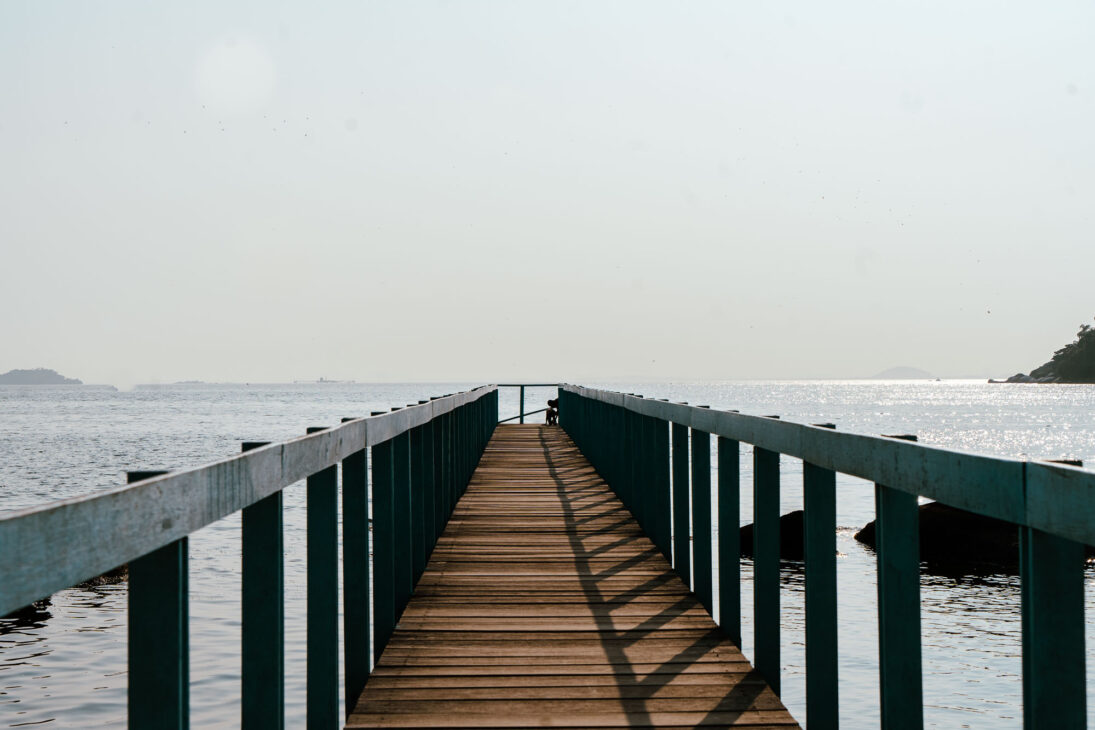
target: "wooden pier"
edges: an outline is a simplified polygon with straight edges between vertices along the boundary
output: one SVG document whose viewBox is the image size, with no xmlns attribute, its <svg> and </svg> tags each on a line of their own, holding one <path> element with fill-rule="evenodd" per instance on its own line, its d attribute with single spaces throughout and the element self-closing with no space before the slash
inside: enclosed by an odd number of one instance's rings
<svg viewBox="0 0 1095 730">
<path fill-rule="evenodd" d="M 346 727 L 583 727 L 798 727 L 778 698 L 690 592 L 618 498 L 560 428 L 531 425 L 498 425 L 414 592 L 348 720 Z"/>
<path fill-rule="evenodd" d="M 810 425 L 569 384 L 558 384 L 559 427 L 503 424 L 528 412 L 499 421 L 499 385 L 486 385 L 355 418 L 278 443 L 245 443 L 241 454 L 185 470 L 131 472 L 127 486 L 0 514 L 0 616 L 128 563 L 128 726 L 133 730 L 186 730 L 190 727 L 189 534 L 242 510 L 240 726 L 245 730 L 285 728 L 284 675 L 306 672 L 306 727 L 596 727 L 797 726 L 780 701 L 782 627 L 780 561 L 781 462 L 797 459 L 802 465 L 804 570 L 805 723 L 814 730 L 840 726 L 836 540 L 837 476 L 843 474 L 875 483 L 879 710 L 882 728 L 922 730 L 924 701 L 920 621 L 919 497 L 1015 524 L 1020 545 L 1023 724 L 1029 730 L 1083 728 L 1087 719 L 1083 546 L 1095 543 L 1095 473 L 1072 466 L 962 453 L 892 437 L 840 432 L 829 424 Z M 286 665 L 283 489 L 306 481 L 307 661 Z M 740 540 L 736 530 L 711 528 L 741 524 L 742 457 L 752 459 L 752 652 L 748 663 L 739 650 L 742 620 Z M 718 627 L 709 612 L 718 599 Z"/>
</svg>

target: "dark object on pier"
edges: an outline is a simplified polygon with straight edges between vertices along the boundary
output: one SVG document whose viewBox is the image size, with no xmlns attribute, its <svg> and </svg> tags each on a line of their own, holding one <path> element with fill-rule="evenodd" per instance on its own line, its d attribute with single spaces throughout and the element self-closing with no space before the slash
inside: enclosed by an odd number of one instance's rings
<svg viewBox="0 0 1095 730">
<path fill-rule="evenodd" d="M 550 399 L 547 401 L 546 418 L 546 425 L 558 425 L 558 399 Z"/>
<path fill-rule="evenodd" d="M 800 561 L 804 560 L 804 510 L 796 510 L 781 516 L 779 521 L 780 531 L 780 557 L 785 560 Z M 752 558 L 754 551 L 754 525 L 750 523 L 740 528 L 740 552 L 742 556 Z"/>
</svg>

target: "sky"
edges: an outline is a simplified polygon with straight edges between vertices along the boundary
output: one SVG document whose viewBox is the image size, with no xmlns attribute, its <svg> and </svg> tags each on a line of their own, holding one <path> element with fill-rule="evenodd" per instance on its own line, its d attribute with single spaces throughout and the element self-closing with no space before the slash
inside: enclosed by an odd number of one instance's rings
<svg viewBox="0 0 1095 730">
<path fill-rule="evenodd" d="M 1095 4 L 969 2 L 427 2 L 227 3 L 63 2 L 6 0 L 0 6 L 0 370 L 44 366 L 88 382 L 273 381 L 325 378 L 365 381 L 572 381 L 858 377 L 903 364 L 944 376 L 1004 376 L 1042 364 L 1094 316 Z"/>
</svg>

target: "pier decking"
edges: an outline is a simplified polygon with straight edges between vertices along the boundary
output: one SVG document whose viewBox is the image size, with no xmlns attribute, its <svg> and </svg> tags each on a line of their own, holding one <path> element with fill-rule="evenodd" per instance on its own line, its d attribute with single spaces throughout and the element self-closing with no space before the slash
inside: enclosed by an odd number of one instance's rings
<svg viewBox="0 0 1095 730">
<path fill-rule="evenodd" d="M 798 727 L 779 699 L 720 630 L 618 499 L 560 427 L 505 425 L 496 428 L 468 487 L 434 549 L 428 565 L 347 722 L 347 728 L 400 727 Z"/>
</svg>

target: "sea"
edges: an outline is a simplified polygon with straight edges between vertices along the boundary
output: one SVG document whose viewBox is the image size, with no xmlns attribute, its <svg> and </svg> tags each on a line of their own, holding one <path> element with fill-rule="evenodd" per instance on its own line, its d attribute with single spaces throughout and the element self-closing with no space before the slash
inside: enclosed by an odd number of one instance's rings
<svg viewBox="0 0 1095 730">
<path fill-rule="evenodd" d="M 328 383 L 140 386 L 129 390 L 90 386 L 0 386 L 0 513 L 119 486 L 128 470 L 186 468 L 238 453 L 241 441 L 288 439 L 320 426 L 472 387 L 477 383 L 354 384 Z M 922 443 L 977 453 L 1028 459 L 1078 458 L 1095 467 L 1095 385 L 996 385 L 970 380 L 914 381 L 608 382 L 583 384 L 804 423 L 833 422 L 842 431 L 871 434 L 914 432 Z M 32 616 L 0 620 L 0 727 L 94 728 L 124 726 L 126 707 L 126 584 L 70 589 L 53 594 Z M 925 725 L 940 728 L 1017 728 L 1021 727 L 1020 588 L 1016 575 L 939 576 L 923 569 L 921 579 Z M 237 513 L 190 536 L 191 721 L 194 728 L 237 728 L 240 714 L 240 519 Z M 838 478 L 838 584 L 840 717 L 844 728 L 871 728 L 879 725 L 875 555 L 852 536 L 875 515 L 872 485 L 841 474 Z M 285 490 L 286 726 L 305 726 L 305 524 L 303 483 Z M 783 700 L 794 716 L 805 724 L 802 564 L 785 562 L 781 571 Z M 802 508 L 802 463 L 782 457 L 781 512 Z M 752 565 L 745 559 L 742 568 L 743 651 L 752 658 Z M 1086 573 L 1086 643 L 1090 678 L 1095 657 L 1095 571 Z M 743 444 L 741 522 L 751 522 L 751 457 Z M 504 388 L 499 399 L 502 419 L 518 413 L 518 390 Z M 535 387 L 526 394 L 526 410 L 542 407 L 555 389 Z M 1088 698 L 1089 722 L 1095 721 L 1095 698 Z"/>
</svg>

